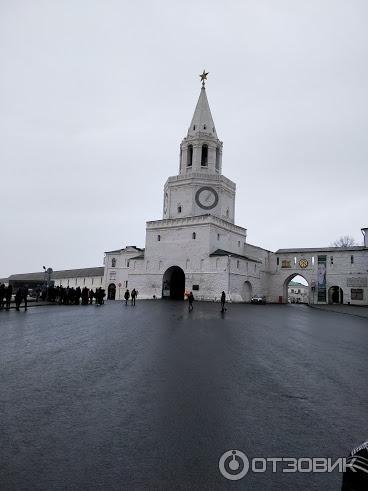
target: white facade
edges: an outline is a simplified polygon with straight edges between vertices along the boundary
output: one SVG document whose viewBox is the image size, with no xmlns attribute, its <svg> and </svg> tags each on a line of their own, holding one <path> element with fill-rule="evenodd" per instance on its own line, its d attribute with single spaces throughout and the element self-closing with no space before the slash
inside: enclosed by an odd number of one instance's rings
<svg viewBox="0 0 368 491">
<path fill-rule="evenodd" d="M 359 248 L 281 249 L 275 253 L 247 243 L 247 230 L 235 224 L 235 205 L 236 185 L 222 174 L 222 156 L 223 144 L 218 138 L 205 91 L 203 86 L 186 136 L 180 144 L 179 174 L 169 177 L 164 187 L 163 198 L 163 214 L 160 220 L 147 222 L 145 249 L 140 249 L 134 246 L 105 253 L 104 289 L 114 293 L 110 298 L 122 298 L 123 290 L 135 288 L 139 291 L 139 298 L 159 298 L 164 297 L 183 298 L 185 291 L 192 291 L 196 299 L 218 300 L 223 290 L 232 301 L 250 302 L 252 295 L 265 296 L 268 302 L 286 303 L 288 296 L 288 283 L 297 275 L 303 276 L 309 284 L 307 293 L 310 303 L 339 302 L 357 304 L 368 304 L 368 229 L 365 229 L 365 245 Z"/>
</svg>

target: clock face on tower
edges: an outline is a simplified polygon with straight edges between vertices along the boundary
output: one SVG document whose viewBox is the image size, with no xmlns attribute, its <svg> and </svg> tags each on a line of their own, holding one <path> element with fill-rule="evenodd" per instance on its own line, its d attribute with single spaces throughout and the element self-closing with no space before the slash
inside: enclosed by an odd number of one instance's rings
<svg viewBox="0 0 368 491">
<path fill-rule="evenodd" d="M 203 186 L 197 190 L 195 197 L 196 202 L 199 207 L 205 210 L 209 210 L 215 208 L 218 203 L 219 198 L 217 193 L 215 189 L 209 186 Z"/>
</svg>

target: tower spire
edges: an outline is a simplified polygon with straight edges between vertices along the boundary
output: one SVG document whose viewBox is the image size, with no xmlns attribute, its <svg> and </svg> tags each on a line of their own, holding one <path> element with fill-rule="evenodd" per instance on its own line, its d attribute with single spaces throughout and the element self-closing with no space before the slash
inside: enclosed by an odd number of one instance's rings
<svg viewBox="0 0 368 491">
<path fill-rule="evenodd" d="M 188 130 L 188 136 L 194 136 L 200 133 L 205 133 L 217 138 L 217 134 L 207 98 L 205 86 L 205 82 L 209 73 L 204 70 L 203 69 L 203 73 L 199 76 L 201 80 L 202 84 L 200 95 L 198 100 L 190 126 Z"/>
</svg>

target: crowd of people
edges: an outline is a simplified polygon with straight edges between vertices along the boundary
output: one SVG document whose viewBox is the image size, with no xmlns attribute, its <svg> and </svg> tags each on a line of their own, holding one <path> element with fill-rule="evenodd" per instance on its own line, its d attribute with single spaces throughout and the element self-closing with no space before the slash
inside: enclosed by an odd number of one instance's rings
<svg viewBox="0 0 368 491">
<path fill-rule="evenodd" d="M 104 288 L 89 289 L 86 287 L 82 288 L 64 287 L 60 286 L 38 287 L 30 292 L 27 286 L 22 286 L 15 288 L 11 285 L 6 286 L 2 283 L 0 286 L 0 310 L 9 310 L 14 296 L 15 308 L 19 311 L 22 303 L 24 303 L 24 309 L 27 310 L 30 293 L 37 303 L 40 300 L 56 303 L 63 305 L 87 305 L 92 304 L 103 305 L 106 294 Z"/>
</svg>

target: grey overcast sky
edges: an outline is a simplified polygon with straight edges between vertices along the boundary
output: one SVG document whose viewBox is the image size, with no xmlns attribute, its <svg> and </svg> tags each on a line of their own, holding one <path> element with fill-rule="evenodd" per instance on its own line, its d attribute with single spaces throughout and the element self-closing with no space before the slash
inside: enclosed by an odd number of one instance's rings
<svg viewBox="0 0 368 491">
<path fill-rule="evenodd" d="M 248 229 L 248 242 L 267 248 L 328 246 L 335 238 L 348 233 L 361 242 L 360 227 L 367 226 L 368 100 L 368 2 L 353 0 L 150 1 L 74 0 L 0 0 L 0 175 L 1 209 L 0 275 L 41 270 L 43 265 L 59 269 L 102 265 L 104 251 L 131 245 L 145 246 L 145 221 L 162 218 L 163 185 L 168 176 L 178 173 L 179 145 L 188 128 L 200 91 L 199 72 L 209 71 L 207 94 L 219 137 L 224 142 L 223 173 L 237 184 L 236 223 Z"/>
</svg>

